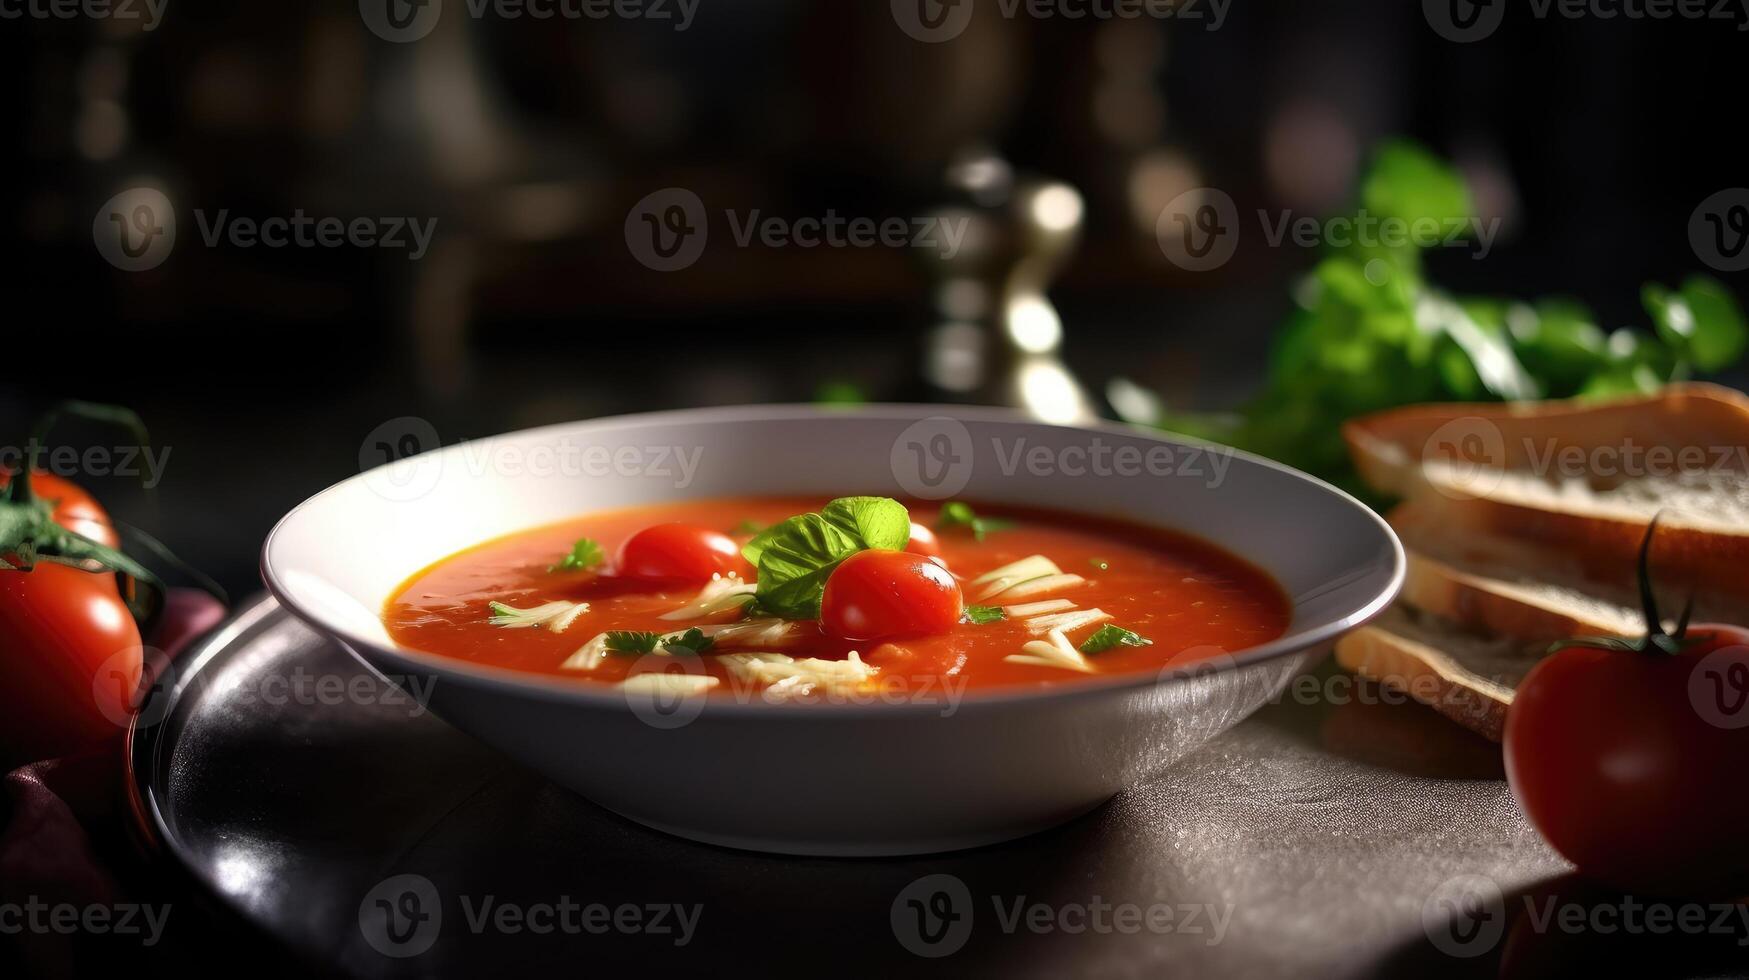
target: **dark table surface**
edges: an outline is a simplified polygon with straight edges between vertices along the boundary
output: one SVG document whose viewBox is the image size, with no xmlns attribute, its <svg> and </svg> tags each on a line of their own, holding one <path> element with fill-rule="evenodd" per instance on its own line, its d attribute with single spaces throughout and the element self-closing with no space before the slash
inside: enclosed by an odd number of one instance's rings
<svg viewBox="0 0 1749 980">
<path fill-rule="evenodd" d="M 733 969 L 848 974 L 1187 976 L 1534 975 L 1646 957 L 1665 975 L 1719 975 L 1749 965 L 1749 928 L 1742 921 L 1696 936 L 1609 927 L 1633 901 L 1579 883 L 1526 822 L 1502 778 L 1499 749 L 1414 704 L 1404 704 L 1325 665 L 1298 679 L 1284 696 L 1153 783 L 1127 791 L 1096 812 L 1045 834 L 973 851 L 906 859 L 852 860 L 774 857 L 690 843 L 628 823 L 514 765 L 438 720 L 264 599 L 183 660 L 179 689 L 150 706 L 133 756 L 160 862 L 204 896 L 213 915 L 267 934 L 285 950 L 262 968 L 339 970 L 362 975 L 513 975 L 544 968 L 622 968 L 663 975 Z"/>
</svg>

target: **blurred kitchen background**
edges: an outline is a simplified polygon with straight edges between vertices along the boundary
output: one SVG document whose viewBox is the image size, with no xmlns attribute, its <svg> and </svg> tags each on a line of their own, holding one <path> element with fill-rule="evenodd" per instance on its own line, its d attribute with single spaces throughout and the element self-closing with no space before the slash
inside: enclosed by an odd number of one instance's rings
<svg viewBox="0 0 1749 980">
<path fill-rule="evenodd" d="M 1177 407 L 1230 407 L 1258 385 L 1273 334 L 1316 250 L 1264 243 L 1254 213 L 1340 213 L 1376 140 L 1407 135 L 1458 163 L 1501 236 L 1490 255 L 1434 249 L 1430 275 L 1455 290 L 1511 296 L 1574 295 L 1592 303 L 1604 325 L 1643 324 L 1639 284 L 1706 270 L 1690 242 L 1689 218 L 1710 194 L 1748 184 L 1735 108 L 1749 36 L 1721 21 L 1543 20 L 1513 14 L 1486 40 L 1455 44 L 1432 29 L 1425 4 L 1398 0 L 1195 0 L 1170 19 L 1004 17 L 999 0 L 921 9 L 970 19 L 953 39 L 930 44 L 907 33 L 905 5 L 879 0 L 699 0 L 684 31 L 679 0 L 662 3 L 669 19 L 470 16 L 466 0 L 416 7 L 399 0 L 305 0 L 297 5 L 169 0 L 153 30 L 123 18 L 11 18 L 1 21 L 13 164 L 3 207 L 9 290 L 0 444 L 21 441 L 29 418 L 59 396 L 134 405 L 171 453 L 162 485 L 149 497 L 121 478 L 87 480 L 123 517 L 149 528 L 238 593 L 256 589 L 256 549 L 275 517 L 312 492 L 359 470 L 367 434 L 402 415 L 428 419 L 443 444 L 543 422 L 659 408 L 816 399 L 1001 400 L 987 335 L 1019 296 L 1028 346 L 1062 359 L 1096 412 L 1112 379 L 1128 377 Z M 723 210 L 787 218 L 968 216 L 978 237 L 954 259 L 912 248 L 738 247 Z M 429 248 L 206 246 L 194 212 L 437 221 Z M 1191 272 L 1170 260 L 1155 233 L 1162 208 L 1201 185 L 1222 188 L 1246 219 L 1235 255 L 1213 271 Z M 141 186 L 164 192 L 179 220 L 174 252 L 149 272 L 117 269 L 93 239 L 107 200 Z M 691 190 L 711 214 L 705 251 L 680 271 L 652 270 L 627 242 L 640 200 L 669 187 Z M 70 425 L 68 442 L 114 441 Z M 1714 272 L 1742 299 L 1749 278 Z M 381 35 L 430 29 L 422 39 L 399 44 Z"/>
</svg>

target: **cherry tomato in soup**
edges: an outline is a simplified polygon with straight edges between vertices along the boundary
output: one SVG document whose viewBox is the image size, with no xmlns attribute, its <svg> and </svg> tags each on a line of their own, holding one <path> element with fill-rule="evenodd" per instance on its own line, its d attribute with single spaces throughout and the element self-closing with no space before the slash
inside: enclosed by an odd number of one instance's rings
<svg viewBox="0 0 1749 980">
<path fill-rule="evenodd" d="M 940 547 L 938 538 L 932 530 L 921 524 L 912 521 L 910 528 L 910 536 L 905 551 L 910 553 L 934 558 L 940 556 Z"/>
<path fill-rule="evenodd" d="M 1690 626 L 1677 652 L 1566 646 L 1537 665 L 1519 686 L 1507 718 L 1504 741 L 1508 780 L 1530 819 L 1547 841 L 1586 875 L 1624 889 L 1676 893 L 1736 894 L 1749 888 L 1749 785 L 1741 776 L 1742 761 L 1749 758 L 1749 631 L 1731 626 Z"/>
<path fill-rule="evenodd" d="M 750 580 L 754 571 L 741 555 L 739 546 L 728 535 L 706 528 L 677 523 L 652 525 L 636 533 L 623 544 L 618 554 L 617 569 L 619 575 L 647 581 L 696 584 L 710 581 L 714 575 L 734 574 Z"/>
<path fill-rule="evenodd" d="M 949 572 L 931 558 L 908 552 L 870 550 L 856 553 L 839 564 L 826 583 L 821 609 L 821 623 L 828 631 L 846 640 L 860 641 L 894 637 L 945 634 L 959 622 L 964 608 L 959 584 Z"/>
</svg>

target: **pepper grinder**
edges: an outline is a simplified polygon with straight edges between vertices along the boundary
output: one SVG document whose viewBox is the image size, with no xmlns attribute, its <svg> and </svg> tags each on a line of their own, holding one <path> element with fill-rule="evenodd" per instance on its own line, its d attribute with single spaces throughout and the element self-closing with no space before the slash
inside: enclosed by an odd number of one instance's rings
<svg viewBox="0 0 1749 980">
<path fill-rule="evenodd" d="M 959 235 L 960 248 L 930 255 L 932 324 L 926 337 L 924 374 L 935 398 L 950 402 L 989 404 L 1014 408 L 1043 421 L 1077 423 L 1098 419 L 1097 403 L 1062 361 L 1063 324 L 1047 293 L 1048 285 L 1078 246 L 1084 213 L 1082 195 L 1067 183 L 1030 175 L 1017 177 L 1004 159 L 985 150 L 962 153 L 946 170 L 950 200 L 934 212 L 946 236 Z"/>
</svg>

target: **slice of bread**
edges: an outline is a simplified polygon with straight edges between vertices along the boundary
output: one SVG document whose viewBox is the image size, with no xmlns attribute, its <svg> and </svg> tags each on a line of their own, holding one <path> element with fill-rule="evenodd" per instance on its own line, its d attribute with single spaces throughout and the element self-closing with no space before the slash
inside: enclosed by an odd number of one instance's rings
<svg viewBox="0 0 1749 980">
<path fill-rule="evenodd" d="M 1662 514 L 1652 556 L 1664 585 L 1699 589 L 1749 601 L 1749 417 L 1749 397 L 1717 385 L 1673 385 L 1661 394 L 1602 403 L 1573 401 L 1512 405 L 1427 405 L 1380 413 L 1347 423 L 1343 432 L 1360 475 L 1377 490 L 1411 499 L 1447 538 L 1479 533 L 1517 541 L 1569 559 L 1582 576 L 1606 582 L 1632 571 L 1639 546 L 1652 516 Z"/>
<path fill-rule="evenodd" d="M 1638 636 L 1645 629 L 1631 565 L 1606 579 L 1588 574 L 1581 564 L 1563 555 L 1486 532 L 1470 531 L 1454 534 L 1427 507 L 1405 503 L 1387 515 L 1408 553 L 1408 573 L 1400 601 L 1482 633 L 1543 642 L 1581 635 Z M 1694 621 L 1749 624 L 1749 604 L 1720 589 L 1696 590 Z M 1666 625 L 1670 625 L 1686 596 L 1675 590 L 1661 589 Z M 1655 570 L 1655 582 L 1665 578 Z"/>
<path fill-rule="evenodd" d="M 1517 684 L 1548 651 L 1548 643 L 1484 637 L 1467 631 L 1450 621 L 1418 611 L 1398 603 L 1372 623 L 1343 637 L 1334 648 L 1340 666 L 1405 694 L 1494 741 L 1502 740 L 1505 720 Z"/>
</svg>

